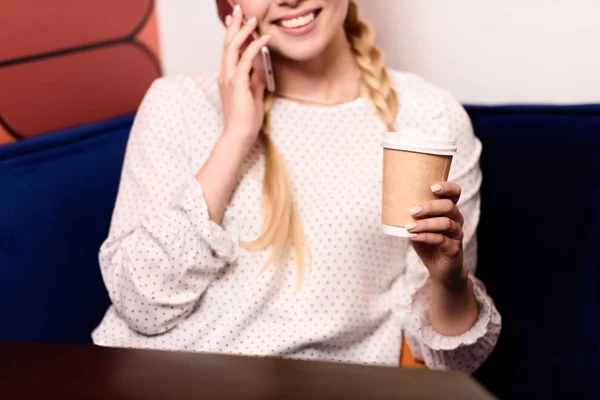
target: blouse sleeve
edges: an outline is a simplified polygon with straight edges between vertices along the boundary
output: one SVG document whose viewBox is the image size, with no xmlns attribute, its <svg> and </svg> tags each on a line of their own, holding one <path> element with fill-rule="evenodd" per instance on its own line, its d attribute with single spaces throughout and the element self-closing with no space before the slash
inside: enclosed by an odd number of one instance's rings
<svg viewBox="0 0 600 400">
<path fill-rule="evenodd" d="M 170 330 L 191 313 L 202 295 L 221 268 L 234 261 L 237 256 L 237 239 L 210 219 L 202 188 L 196 180 L 186 148 L 186 136 L 190 127 L 186 125 L 184 95 L 175 82 L 163 78 L 152 84 L 138 111 L 128 142 L 118 195 L 108 237 L 100 249 L 99 259 L 104 280 L 114 307 L 131 329 L 146 335 L 157 335 Z"/>
<path fill-rule="evenodd" d="M 405 336 L 415 358 L 424 361 L 429 368 L 457 370 L 472 373 L 485 361 L 495 347 L 501 328 L 501 317 L 492 300 L 487 294 L 483 283 L 474 276 L 477 263 L 477 248 L 476 233 L 480 215 L 480 189 L 482 174 L 479 165 L 482 146 L 479 140 L 475 135 L 468 115 L 462 106 L 448 94 L 444 93 L 442 97 L 444 106 L 442 112 L 433 119 L 431 126 L 434 131 L 426 133 L 456 140 L 458 150 L 451 169 L 449 180 L 458 183 L 463 190 L 458 206 L 465 219 L 463 244 L 465 265 L 468 270 L 475 296 L 479 305 L 479 313 L 476 323 L 466 332 L 458 336 L 444 336 L 435 331 L 429 322 L 426 313 L 430 303 L 430 280 L 428 271 L 414 250 L 411 245 L 406 258 L 405 287 L 409 287 L 409 295 L 405 298 L 407 311 L 404 323 Z"/>
</svg>

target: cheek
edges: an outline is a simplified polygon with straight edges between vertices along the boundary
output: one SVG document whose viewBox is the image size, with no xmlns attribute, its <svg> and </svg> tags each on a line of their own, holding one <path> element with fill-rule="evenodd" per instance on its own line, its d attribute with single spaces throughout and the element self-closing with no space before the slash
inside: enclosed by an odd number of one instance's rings
<svg viewBox="0 0 600 400">
<path fill-rule="evenodd" d="M 340 22 L 344 21 L 348 12 L 349 4 L 349 0 L 331 0 L 334 9 L 337 17 Z"/>
<path fill-rule="evenodd" d="M 245 18 L 248 19 L 255 16 L 259 19 L 266 14 L 269 7 L 269 3 L 273 0 L 237 0 L 237 4 L 239 4 L 242 9 L 244 13 Z"/>
</svg>

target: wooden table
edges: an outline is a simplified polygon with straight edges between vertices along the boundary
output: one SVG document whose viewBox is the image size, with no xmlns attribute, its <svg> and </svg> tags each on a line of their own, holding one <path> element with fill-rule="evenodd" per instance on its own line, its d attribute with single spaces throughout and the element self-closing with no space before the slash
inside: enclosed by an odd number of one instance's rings
<svg viewBox="0 0 600 400">
<path fill-rule="evenodd" d="M 360 399 L 396 400 L 400 399 L 423 400 L 437 399 L 450 400 L 489 400 L 494 399 L 469 376 L 454 372 L 435 372 L 426 370 L 363 366 L 320 362 L 159 351 L 103 348 L 94 346 L 9 342 L 0 342 L 0 400 L 38 399 L 92 399 L 113 400 L 136 399 L 144 400 L 255 399 L 341 399 L 345 400 Z"/>
</svg>

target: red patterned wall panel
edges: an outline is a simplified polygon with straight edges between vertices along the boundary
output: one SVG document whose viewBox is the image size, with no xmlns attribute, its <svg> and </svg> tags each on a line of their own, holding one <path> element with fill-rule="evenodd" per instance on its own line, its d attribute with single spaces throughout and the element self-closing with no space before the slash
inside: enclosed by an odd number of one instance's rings
<svg viewBox="0 0 600 400">
<path fill-rule="evenodd" d="M 0 140 L 0 144 L 41 135 L 50 131 L 102 120 L 135 111 L 150 83 L 161 75 L 157 26 L 154 0 L 0 0 Z"/>
</svg>

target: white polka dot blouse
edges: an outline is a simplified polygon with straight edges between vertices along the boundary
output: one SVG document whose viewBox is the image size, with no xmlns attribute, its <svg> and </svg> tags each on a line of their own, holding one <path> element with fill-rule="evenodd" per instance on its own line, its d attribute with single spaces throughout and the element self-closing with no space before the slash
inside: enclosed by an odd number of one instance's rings
<svg viewBox="0 0 600 400">
<path fill-rule="evenodd" d="M 414 356 L 434 369 L 451 369 L 471 372 L 481 365 L 495 346 L 501 327 L 501 317 L 481 282 L 471 275 L 480 310 L 477 322 L 463 335 L 448 337 L 438 334 L 427 321 L 429 273 L 405 238 L 389 237 L 381 232 L 382 135 L 387 130 L 366 97 L 335 107 L 314 107 L 279 98 L 272 111 L 271 137 L 285 160 L 312 257 L 302 288 L 296 291 L 295 260 L 259 273 L 270 251 L 250 252 L 240 247 L 238 242 L 254 240 L 261 231 L 261 191 L 265 160 L 259 145 L 247 160 L 246 172 L 238 185 L 220 226 L 210 220 L 202 188 L 194 177 L 208 157 L 224 126 L 215 74 L 161 78 L 152 85 L 141 105 L 129 137 L 121 181 L 108 237 L 98 253 L 102 274 L 113 304 L 91 337 L 100 346 L 146 348 L 281 357 L 398 366 L 402 338 L 404 334 Z M 390 70 L 390 74 L 401 101 L 396 126 L 417 129 L 431 137 L 456 139 L 458 150 L 448 179 L 462 185 L 463 193 L 458 206 L 466 219 L 464 246 L 466 266 L 475 273 L 477 247 L 475 234 L 479 219 L 481 172 L 479 166 L 481 145 L 463 108 L 450 94 L 411 74 Z"/>
</svg>

